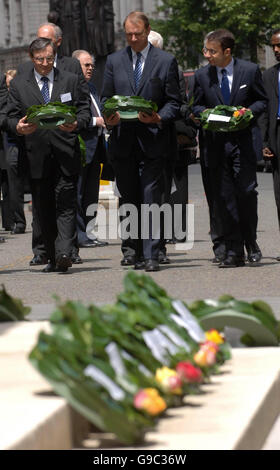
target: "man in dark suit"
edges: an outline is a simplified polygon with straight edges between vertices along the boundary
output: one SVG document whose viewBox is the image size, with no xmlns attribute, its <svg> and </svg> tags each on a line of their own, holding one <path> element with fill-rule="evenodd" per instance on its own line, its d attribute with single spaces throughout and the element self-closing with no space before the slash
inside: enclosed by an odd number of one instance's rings
<svg viewBox="0 0 280 470">
<path fill-rule="evenodd" d="M 256 118 L 264 111 L 267 101 L 259 68 L 256 64 L 231 57 L 235 42 L 233 34 L 226 30 L 216 30 L 207 35 L 203 52 L 209 64 L 196 72 L 195 76 L 194 99 L 194 113 L 198 118 L 201 112 L 221 104 L 240 106 L 251 110 L 254 116 L 252 123 L 246 130 L 229 133 L 223 133 L 207 131 L 203 132 L 200 139 L 201 145 L 201 156 L 207 169 L 207 177 L 211 195 L 210 220 L 215 221 L 215 236 L 225 247 L 225 252 L 219 257 L 214 258 L 221 268 L 244 266 L 244 243 L 247 250 L 249 263 L 258 263 L 262 256 L 256 241 L 257 219 L 257 191 L 256 167 L 257 153 L 260 149 L 261 141 L 260 131 L 256 123 Z"/>
<path fill-rule="evenodd" d="M 279 84 L 280 72 L 279 64 L 277 64 L 263 72 L 264 85 L 268 98 L 268 106 L 266 111 L 262 115 L 259 120 L 263 139 L 263 158 L 271 161 L 272 165 L 274 192 L 278 218 L 279 228 L 280 226 L 280 104 Z M 280 27 L 272 32 L 270 43 L 275 55 L 277 62 L 280 62 Z M 277 256 L 276 260 L 280 261 L 280 256 Z"/>
<path fill-rule="evenodd" d="M 116 176 L 116 181 L 123 207 L 129 204 L 137 208 L 139 233 L 135 237 L 135 248 L 136 256 L 131 259 L 124 258 L 120 264 L 129 265 L 135 262 L 135 268 L 140 270 L 144 267 L 146 271 L 159 271 L 160 226 L 151 223 L 152 216 L 149 220 L 149 231 L 146 236 L 141 239 L 141 230 L 143 220 L 140 216 L 144 203 L 148 209 L 153 204 L 157 204 L 160 208 L 164 186 L 163 173 L 166 159 L 169 154 L 170 145 L 174 138 L 172 123 L 179 113 L 180 105 L 180 95 L 178 79 L 178 67 L 175 58 L 170 54 L 152 46 L 148 41 L 150 27 L 148 18 L 142 12 L 131 12 L 125 20 L 124 25 L 128 47 L 109 56 L 106 63 L 104 78 L 103 101 L 115 95 L 137 95 L 157 103 L 158 111 L 149 115 L 140 111 L 137 121 L 129 122 L 120 120 L 120 116 L 118 112 L 105 119 L 108 126 L 112 126 L 109 148 Z"/>
<path fill-rule="evenodd" d="M 49 263 L 42 271 L 46 273 L 57 271 L 66 271 L 72 265 L 71 254 L 76 234 L 76 187 L 80 164 L 79 142 L 76 131 L 79 132 L 88 125 L 90 118 L 88 95 L 84 90 L 77 75 L 66 71 L 62 73 L 53 67 L 56 52 L 56 48 L 50 39 L 38 38 L 31 43 L 29 51 L 33 66 L 29 74 L 17 75 L 15 79 L 11 82 L 7 113 L 7 126 L 13 132 L 24 137 L 31 179 L 31 186 L 33 201 L 42 231 L 43 241 Z M 54 130 L 41 129 L 26 121 L 26 112 L 29 107 L 36 104 L 48 103 L 50 101 L 60 101 L 76 107 L 76 121 L 71 124 L 65 124 Z"/>
<path fill-rule="evenodd" d="M 59 49 L 62 43 L 62 31 L 60 27 L 52 23 L 42 23 L 37 30 L 37 37 L 42 37 L 50 39 L 55 44 L 57 51 L 55 56 L 54 67 L 58 68 L 62 72 L 71 72 L 77 74 L 84 89 L 84 91 L 88 92 L 88 87 L 83 74 L 79 61 L 75 58 L 63 56 L 59 53 Z M 46 264 L 47 260 L 46 255 L 46 250 L 42 238 L 42 232 L 36 212 L 36 209 L 33 203 L 32 212 L 33 216 L 32 227 L 32 248 L 34 256 L 30 263 L 31 266 Z M 23 75 L 28 76 L 33 68 L 33 64 L 32 61 L 28 61 L 19 65 L 17 73 L 19 75 Z M 76 264 L 81 262 L 80 256 L 72 257 L 72 262 Z"/>
<path fill-rule="evenodd" d="M 105 125 L 100 109 L 100 103 L 96 88 L 90 81 L 93 74 L 94 66 L 93 56 L 84 50 L 78 50 L 73 52 L 72 56 L 80 62 L 84 76 L 89 88 L 91 103 L 91 120 L 88 128 L 81 133 L 83 139 L 86 147 L 86 160 L 85 164 L 81 169 L 78 181 L 78 200 L 77 223 L 77 243 L 79 248 L 100 247 L 109 244 L 98 239 L 93 232 L 87 233 L 87 226 L 92 218 L 86 215 L 88 207 L 94 204 L 98 205 L 100 175 L 101 167 L 100 162 L 104 162 L 106 153 L 105 146 L 105 139 L 104 135 Z"/>
</svg>

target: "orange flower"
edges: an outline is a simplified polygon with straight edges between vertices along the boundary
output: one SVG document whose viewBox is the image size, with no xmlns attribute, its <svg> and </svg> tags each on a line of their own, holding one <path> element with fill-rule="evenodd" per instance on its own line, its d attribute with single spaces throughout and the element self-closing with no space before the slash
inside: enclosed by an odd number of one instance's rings
<svg viewBox="0 0 280 470">
<path fill-rule="evenodd" d="M 194 360 L 197 365 L 201 367 L 204 367 L 214 365 L 216 361 L 216 352 L 210 349 L 200 349 L 194 356 Z"/>
<path fill-rule="evenodd" d="M 234 110 L 233 117 L 237 118 L 242 115 L 240 113 L 237 109 L 235 112 Z"/>
<path fill-rule="evenodd" d="M 134 404 L 135 408 L 140 409 L 146 411 L 149 415 L 155 416 L 163 412 L 167 407 L 166 403 L 163 399 L 159 394 L 157 390 L 153 388 L 145 388 L 147 389 L 142 389 L 135 395 L 134 400 Z"/>
</svg>

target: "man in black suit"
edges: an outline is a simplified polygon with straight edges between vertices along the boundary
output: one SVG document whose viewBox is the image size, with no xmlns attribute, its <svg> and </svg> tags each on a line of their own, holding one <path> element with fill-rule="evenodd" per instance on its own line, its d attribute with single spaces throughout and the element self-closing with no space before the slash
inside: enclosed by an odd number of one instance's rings
<svg viewBox="0 0 280 470">
<path fill-rule="evenodd" d="M 265 160 L 270 160 L 272 164 L 273 178 L 274 192 L 277 210 L 279 228 L 280 226 L 280 104 L 279 84 L 280 72 L 279 64 L 277 64 L 263 72 L 264 85 L 268 98 L 268 105 L 267 109 L 259 119 L 259 123 L 261 127 L 263 140 L 263 156 Z M 272 32 L 270 43 L 275 55 L 277 62 L 280 62 L 280 27 Z M 280 261 L 280 256 L 277 256 L 276 260 Z"/>
<path fill-rule="evenodd" d="M 104 135 L 105 125 L 100 109 L 100 103 L 96 88 L 90 81 L 92 77 L 94 68 L 94 63 L 93 56 L 84 50 L 77 50 L 71 55 L 79 61 L 86 81 L 88 85 L 91 101 L 91 120 L 88 128 L 81 133 L 83 139 L 86 147 L 86 160 L 85 164 L 81 169 L 78 181 L 78 200 L 77 223 L 77 243 L 79 248 L 100 247 L 109 244 L 98 239 L 91 230 L 87 232 L 87 227 L 93 217 L 86 215 L 88 207 L 94 204 L 98 205 L 100 175 L 101 167 L 100 163 L 105 161 L 106 150 L 105 147 L 105 139 Z M 98 215 L 95 211 L 94 218 Z"/>
<path fill-rule="evenodd" d="M 201 112 L 221 104 L 240 106 L 251 110 L 254 116 L 252 123 L 246 130 L 229 133 L 223 133 L 207 131 L 203 132 L 200 139 L 202 156 L 207 172 L 208 183 L 211 189 L 211 197 L 210 218 L 215 217 L 215 236 L 225 245 L 225 251 L 220 258 L 215 257 L 213 262 L 218 262 L 220 268 L 227 268 L 244 266 L 244 243 L 247 250 L 249 263 L 258 263 L 262 256 L 256 241 L 257 219 L 257 203 L 256 154 L 260 150 L 261 140 L 260 131 L 256 123 L 256 119 L 265 109 L 267 100 L 259 67 L 251 62 L 233 58 L 232 53 L 235 41 L 231 32 L 222 29 L 211 32 L 207 35 L 203 52 L 209 64 L 196 72 L 195 76 L 194 99 L 194 113 L 198 118 Z"/>
<path fill-rule="evenodd" d="M 123 23 L 129 47 L 108 56 L 104 76 L 103 101 L 115 95 L 137 95 L 157 103 L 158 111 L 149 115 L 140 111 L 137 121 L 129 122 L 120 120 L 120 116 L 118 112 L 105 119 L 108 126 L 112 126 L 109 148 L 116 176 L 116 183 L 121 196 L 122 205 L 132 204 L 137 210 L 139 232 L 135 237 L 135 247 L 136 257 L 127 261 L 126 256 L 122 261 L 121 265 L 128 265 L 134 262 L 136 270 L 144 267 L 146 271 L 159 271 L 160 226 L 151 223 L 152 216 L 149 220 L 149 230 L 145 237 L 141 240 L 141 211 L 144 203 L 148 209 L 153 204 L 157 204 L 160 208 L 164 186 L 163 176 L 165 161 L 169 154 L 170 147 L 173 143 L 174 135 L 172 124 L 179 112 L 180 106 L 180 95 L 178 77 L 178 67 L 175 58 L 170 54 L 152 46 L 148 41 L 150 27 L 148 18 L 142 12 L 131 12 Z"/>
<path fill-rule="evenodd" d="M 82 88 L 78 75 L 66 71 L 62 73 L 53 66 L 57 49 L 50 39 L 38 38 L 31 43 L 29 51 L 33 66 L 29 73 L 19 75 L 11 82 L 7 113 L 7 125 L 12 132 L 24 136 L 27 156 L 30 171 L 32 196 L 42 233 L 43 241 L 49 263 L 42 271 L 46 273 L 57 271 L 66 271 L 72 265 L 71 254 L 76 234 L 76 202 L 77 180 L 80 167 L 80 159 L 79 144 L 77 133 L 88 125 L 90 118 L 88 95 Z M 76 114 L 77 118 L 74 123 L 61 125 L 57 129 L 51 130 L 41 129 L 25 120 L 28 107 L 37 104 L 47 103 L 51 101 L 60 101 L 76 107 Z"/>
<path fill-rule="evenodd" d="M 79 61 L 75 58 L 63 56 L 59 53 L 59 49 L 62 43 L 62 31 L 60 27 L 52 23 L 42 23 L 37 30 L 37 37 L 42 37 L 50 39 L 55 44 L 57 51 L 55 56 L 54 67 L 58 68 L 62 72 L 66 71 L 74 73 L 78 75 L 85 92 L 88 92 L 88 87 L 83 74 Z M 46 250 L 42 238 L 42 232 L 36 212 L 35 206 L 33 203 L 32 212 L 33 216 L 32 227 L 32 248 L 34 256 L 30 263 L 31 266 L 46 264 L 47 260 L 46 255 Z M 33 64 L 32 61 L 28 61 L 19 65 L 17 73 L 19 75 L 23 75 L 28 76 L 33 68 Z M 76 264 L 81 262 L 80 256 L 73 256 L 71 261 Z"/>
</svg>

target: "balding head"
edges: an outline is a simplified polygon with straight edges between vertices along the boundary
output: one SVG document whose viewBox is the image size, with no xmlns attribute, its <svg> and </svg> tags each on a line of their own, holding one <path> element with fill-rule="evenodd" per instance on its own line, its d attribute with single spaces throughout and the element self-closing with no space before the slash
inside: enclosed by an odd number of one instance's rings
<svg viewBox="0 0 280 470">
<path fill-rule="evenodd" d="M 46 38 L 51 39 L 54 44 L 55 44 L 57 48 L 61 45 L 62 39 L 62 32 L 60 28 L 56 25 L 51 23 L 45 23 L 40 25 L 37 31 L 37 37 L 42 37 Z"/>
</svg>

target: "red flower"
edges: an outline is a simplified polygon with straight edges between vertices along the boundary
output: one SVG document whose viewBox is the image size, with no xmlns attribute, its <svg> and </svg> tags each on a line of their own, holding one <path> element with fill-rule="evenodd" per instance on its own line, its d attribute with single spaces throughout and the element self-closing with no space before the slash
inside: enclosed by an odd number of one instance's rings
<svg viewBox="0 0 280 470">
<path fill-rule="evenodd" d="M 183 382 L 192 383 L 201 383 L 203 378 L 202 373 L 200 369 L 192 365 L 190 362 L 185 361 L 183 362 L 179 362 L 176 367 L 176 370 Z"/>
</svg>

